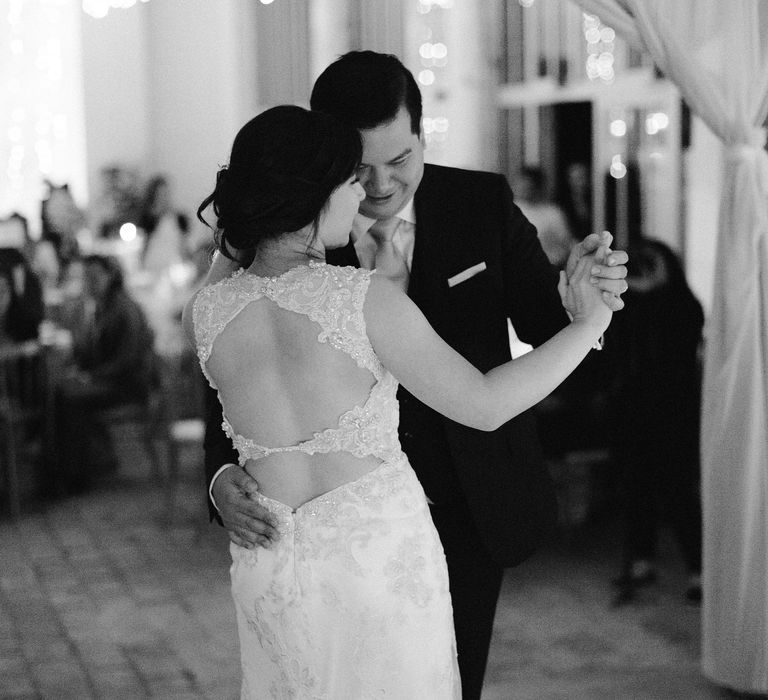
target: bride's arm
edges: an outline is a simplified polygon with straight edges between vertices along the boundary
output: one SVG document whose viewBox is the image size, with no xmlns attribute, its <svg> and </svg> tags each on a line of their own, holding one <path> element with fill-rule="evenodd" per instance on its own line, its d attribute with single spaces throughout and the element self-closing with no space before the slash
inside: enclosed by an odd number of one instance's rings
<svg viewBox="0 0 768 700">
<path fill-rule="evenodd" d="M 480 430 L 493 430 L 543 399 L 574 370 L 607 328 L 612 313 L 601 299 L 599 290 L 588 283 L 591 258 L 581 261 L 579 270 L 567 285 L 561 273 L 560 290 L 564 303 L 575 319 L 572 323 L 534 351 L 483 374 L 440 338 L 414 303 L 389 281 L 376 275 L 372 277 L 364 308 L 368 336 L 383 365 L 418 399 L 452 420 Z"/>
</svg>

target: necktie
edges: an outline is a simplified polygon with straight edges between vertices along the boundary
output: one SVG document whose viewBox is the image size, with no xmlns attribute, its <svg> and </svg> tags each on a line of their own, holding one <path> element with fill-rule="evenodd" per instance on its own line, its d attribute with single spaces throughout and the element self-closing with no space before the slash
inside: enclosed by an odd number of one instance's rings
<svg viewBox="0 0 768 700">
<path fill-rule="evenodd" d="M 375 242 L 376 248 L 374 265 L 375 269 L 397 284 L 403 291 L 407 291 L 409 273 L 406 261 L 394 245 L 393 239 L 398 226 L 401 220 L 395 216 L 388 219 L 376 221 L 370 229 L 369 233 Z"/>
</svg>

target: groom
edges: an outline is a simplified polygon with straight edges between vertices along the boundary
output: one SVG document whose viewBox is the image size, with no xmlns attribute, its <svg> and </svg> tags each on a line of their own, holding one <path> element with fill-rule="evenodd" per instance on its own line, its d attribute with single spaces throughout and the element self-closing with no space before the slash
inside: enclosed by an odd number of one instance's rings
<svg viewBox="0 0 768 700">
<path fill-rule="evenodd" d="M 534 228 L 516 207 L 504 176 L 424 164 L 421 128 L 421 95 L 412 76 L 396 57 L 365 51 L 348 53 L 329 66 L 317 80 L 311 96 L 311 108 L 328 112 L 355 126 L 362 133 L 363 155 L 359 176 L 367 195 L 360 207 L 361 215 L 347 247 L 327 252 L 328 263 L 387 268 L 403 285 L 441 337 L 483 372 L 510 359 L 507 317 L 522 340 L 539 346 L 569 322 L 557 292 L 557 275 L 542 250 Z M 400 441 L 426 492 L 447 558 L 464 700 L 479 699 L 504 567 L 513 566 L 529 557 L 555 525 L 556 505 L 552 484 L 545 470 L 531 410 L 492 432 L 482 432 L 454 423 L 429 409 L 400 388 Z M 259 487 L 236 463 L 236 455 L 221 428 L 221 410 L 214 393 L 209 390 L 206 441 L 206 474 L 216 509 L 210 508 L 238 545 L 260 545 L 272 532 L 265 512 L 246 496 Z M 618 295 L 626 289 L 626 253 L 612 251 L 592 273 L 614 311 L 624 307 Z M 568 262 L 571 270 L 579 257 L 611 242 L 594 235 L 575 247 Z"/>
</svg>

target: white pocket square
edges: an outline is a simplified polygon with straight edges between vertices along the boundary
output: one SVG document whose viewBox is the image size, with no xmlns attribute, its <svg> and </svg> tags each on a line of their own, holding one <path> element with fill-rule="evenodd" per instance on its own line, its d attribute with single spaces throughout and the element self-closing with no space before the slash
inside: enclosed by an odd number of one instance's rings
<svg viewBox="0 0 768 700">
<path fill-rule="evenodd" d="M 470 267 L 463 271 L 447 279 L 448 287 L 453 287 L 461 283 L 466 281 L 474 276 L 487 269 L 486 263 L 484 261 Z"/>
</svg>

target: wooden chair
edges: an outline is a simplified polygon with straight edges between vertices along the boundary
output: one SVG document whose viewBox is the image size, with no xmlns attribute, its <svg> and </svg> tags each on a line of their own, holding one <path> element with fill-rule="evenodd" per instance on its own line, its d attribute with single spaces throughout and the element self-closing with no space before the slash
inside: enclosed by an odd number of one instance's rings
<svg viewBox="0 0 768 700">
<path fill-rule="evenodd" d="M 114 438 L 120 429 L 133 426 L 137 429 L 140 442 L 149 459 L 154 477 L 158 479 L 160 483 L 165 483 L 167 476 L 163 466 L 163 460 L 158 449 L 158 443 L 166 440 L 166 400 L 161 386 L 152 389 L 145 400 L 128 402 L 115 405 L 98 412 L 98 417 L 107 427 Z M 121 447 L 120 439 L 115 439 L 115 446 L 119 455 Z"/>
<path fill-rule="evenodd" d="M 176 358 L 172 370 L 166 376 L 168 380 L 168 388 L 167 395 L 174 397 L 169 403 L 170 410 L 167 415 L 168 477 L 167 501 L 166 514 L 168 524 L 174 523 L 177 514 L 181 492 L 182 472 L 190 472 L 195 478 L 195 493 L 200 497 L 196 501 L 194 522 L 198 540 L 207 522 L 203 472 L 203 443 L 205 431 L 204 412 L 205 382 L 200 371 L 197 357 L 192 351 L 186 351 Z"/>
<path fill-rule="evenodd" d="M 169 421 L 167 436 L 168 441 L 169 471 L 165 519 L 169 524 L 173 524 L 176 514 L 181 472 L 183 452 L 199 455 L 199 460 L 193 460 L 199 463 L 199 474 L 202 475 L 203 469 L 202 465 L 203 445 L 205 430 L 205 421 L 201 418 L 181 418 Z M 201 489 L 200 496 L 200 514 L 201 518 L 195 519 L 196 527 L 199 536 L 205 521 L 202 516 L 204 512 L 204 493 Z"/>
<path fill-rule="evenodd" d="M 53 399 L 47 371 L 47 361 L 45 349 L 37 340 L 29 341 L 0 347 L 0 437 L 0 468 L 6 484 L 10 513 L 13 518 L 19 517 L 21 509 L 21 498 L 19 482 L 19 470 L 22 465 L 29 466 L 36 457 L 43 457 L 52 450 L 54 439 Z"/>
</svg>

